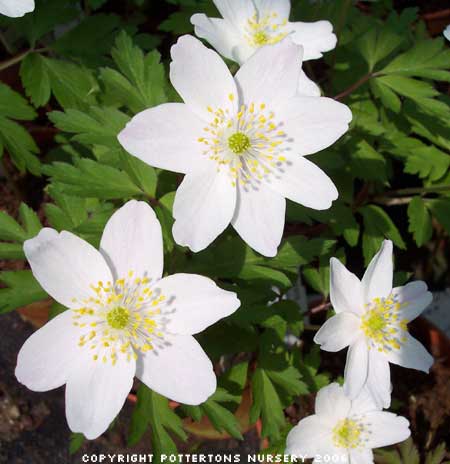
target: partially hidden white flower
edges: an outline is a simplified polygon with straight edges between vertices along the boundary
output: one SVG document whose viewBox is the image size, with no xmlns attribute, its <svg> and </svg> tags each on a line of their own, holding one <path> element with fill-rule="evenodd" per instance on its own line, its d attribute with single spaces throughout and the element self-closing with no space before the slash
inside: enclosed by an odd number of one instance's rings
<svg viewBox="0 0 450 464">
<path fill-rule="evenodd" d="M 390 445 L 404 441 L 410 436 L 409 422 L 404 418 L 388 412 L 383 412 L 374 402 L 369 392 L 365 389 L 353 400 L 346 396 L 343 388 L 335 382 L 321 389 L 317 394 L 315 404 L 315 414 L 301 420 L 288 434 L 286 453 L 292 456 L 296 456 L 304 459 L 313 458 L 313 463 L 370 464 L 374 462 L 372 449 Z"/>
<path fill-rule="evenodd" d="M 449 41 L 450 41 L 450 25 L 448 25 L 443 32 L 444 37 Z"/>
<path fill-rule="evenodd" d="M 24 16 L 27 13 L 32 12 L 35 8 L 35 0 L 0 0 L 0 14 L 15 18 Z"/>
<path fill-rule="evenodd" d="M 70 429 L 92 439 L 103 433 L 121 409 L 132 386 L 135 375 L 151 389 L 178 402 L 194 405 L 204 402 L 216 390 L 216 379 L 211 362 L 193 336 L 212 324 L 234 312 L 241 304 L 234 293 L 220 289 L 212 280 L 198 275 L 177 274 L 163 278 L 163 251 L 161 227 L 152 209 L 144 202 L 130 201 L 113 215 L 105 227 L 99 251 L 86 242 L 71 233 L 45 228 L 34 238 L 25 242 L 24 250 L 34 275 L 43 288 L 57 301 L 69 309 L 53 319 L 29 338 L 19 352 L 15 377 L 33 391 L 47 391 L 66 384 L 66 415 Z"/>
<path fill-rule="evenodd" d="M 424 282 L 416 281 L 401 287 L 393 288 L 393 246 L 391 241 L 385 241 L 369 265 L 361 282 L 354 274 L 349 272 L 339 260 L 332 258 L 330 264 L 331 268 L 330 297 L 336 315 L 330 318 L 320 329 L 314 339 L 326 351 L 336 352 L 348 346 L 344 388 L 350 398 L 356 398 L 365 384 L 380 407 L 389 407 L 391 398 L 390 372 L 389 363 L 428 372 L 434 360 L 419 341 L 409 334 L 407 324 L 418 316 L 432 302 L 432 296 Z"/>
<path fill-rule="evenodd" d="M 301 47 L 286 39 L 277 44 L 261 48 L 240 69 L 234 78 L 219 55 L 192 36 L 182 36 L 171 50 L 172 58 L 170 73 L 171 81 L 185 103 L 168 103 L 144 111 L 135 116 L 118 136 L 120 142 L 127 151 L 152 166 L 186 174 L 176 194 L 173 210 L 175 220 L 173 234 L 177 244 L 189 246 L 195 252 L 205 249 L 231 223 L 241 237 L 254 249 L 266 256 L 275 256 L 284 228 L 286 198 L 314 209 L 328 209 L 338 196 L 337 190 L 330 178 L 304 156 L 315 153 L 331 145 L 347 131 L 352 115 L 348 107 L 329 98 L 299 96 L 297 92 L 301 72 Z"/>
<path fill-rule="evenodd" d="M 205 39 L 222 55 L 227 58 L 242 64 L 246 61 L 262 46 L 277 43 L 288 36 L 296 43 L 304 47 L 304 60 L 319 59 L 322 54 L 335 48 L 337 41 L 332 25 L 329 21 L 305 22 L 289 22 L 291 4 L 290 0 L 212 0 L 223 18 L 210 18 L 203 14 L 194 14 L 190 20 L 195 27 L 195 34 L 199 37 Z"/>
</svg>

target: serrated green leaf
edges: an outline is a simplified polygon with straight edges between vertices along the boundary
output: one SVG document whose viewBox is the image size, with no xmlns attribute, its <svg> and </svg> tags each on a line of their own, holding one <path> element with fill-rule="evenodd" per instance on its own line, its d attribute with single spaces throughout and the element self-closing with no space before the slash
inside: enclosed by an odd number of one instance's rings
<svg viewBox="0 0 450 464">
<path fill-rule="evenodd" d="M 279 396 L 266 372 L 262 368 L 257 368 L 254 373 L 252 380 L 253 402 L 250 413 L 250 422 L 255 423 L 260 416 L 262 420 L 262 436 L 271 438 L 276 440 L 280 435 L 280 432 L 285 423 L 283 408 Z"/>
<path fill-rule="evenodd" d="M 430 240 L 432 235 L 432 228 L 431 217 L 423 199 L 420 197 L 414 197 L 408 205 L 409 230 L 413 235 L 415 241 L 419 247 L 422 246 Z"/>
<path fill-rule="evenodd" d="M 21 79 L 27 96 L 28 96 L 35 107 L 43 106 L 48 103 L 51 95 L 51 91 L 50 80 L 47 68 L 43 58 L 39 53 L 29 53 L 21 63 L 20 72 Z"/>
<path fill-rule="evenodd" d="M 0 272 L 0 282 L 4 284 L 7 287 L 0 289 L 0 314 L 11 311 L 23 306 L 48 298 L 47 293 L 43 290 L 35 279 L 30 271 L 7 271 L 3 272 Z"/>
</svg>

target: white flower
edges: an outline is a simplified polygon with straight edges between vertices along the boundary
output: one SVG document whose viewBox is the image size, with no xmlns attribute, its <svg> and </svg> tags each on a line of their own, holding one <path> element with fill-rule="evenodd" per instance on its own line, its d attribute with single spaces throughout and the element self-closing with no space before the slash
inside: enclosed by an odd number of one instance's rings
<svg viewBox="0 0 450 464">
<path fill-rule="evenodd" d="M 449 41 L 450 41 L 450 25 L 448 25 L 444 31 L 443 34 L 445 38 Z"/>
<path fill-rule="evenodd" d="M 347 131 L 351 116 L 349 108 L 329 98 L 297 96 L 301 67 L 301 47 L 288 40 L 261 49 L 241 67 L 234 78 L 219 55 L 192 36 L 183 36 L 172 49 L 171 82 L 186 103 L 170 103 L 146 110 L 134 117 L 119 135 L 119 141 L 127 151 L 152 166 L 187 174 L 177 191 L 173 211 L 175 220 L 173 235 L 178 244 L 189 246 L 195 253 L 205 248 L 231 223 L 242 238 L 254 249 L 266 256 L 275 256 L 283 233 L 286 198 L 314 209 L 327 209 L 338 196 L 335 186 L 326 174 L 302 155 L 308 155 L 328 147 Z"/>
<path fill-rule="evenodd" d="M 35 8 L 35 0 L 0 0 L 0 14 L 15 18 L 24 16 L 27 13 L 32 12 Z"/>
<path fill-rule="evenodd" d="M 144 202 L 130 201 L 113 215 L 105 227 L 99 251 L 73 234 L 45 228 L 34 238 L 25 242 L 24 250 L 34 275 L 44 289 L 57 301 L 69 309 L 50 321 L 27 340 L 19 353 L 16 371 L 17 379 L 33 391 L 47 391 L 66 384 L 66 414 L 70 430 L 83 433 L 89 439 L 95 438 L 104 432 L 122 407 L 131 388 L 135 375 L 151 389 L 178 402 L 194 405 L 204 402 L 216 390 L 216 380 L 211 362 L 193 336 L 220 319 L 232 313 L 241 305 L 235 294 L 218 288 L 212 280 L 198 275 L 178 274 L 163 278 L 163 254 L 161 229 L 153 210 Z"/>
<path fill-rule="evenodd" d="M 246 61 L 262 46 L 277 43 L 288 36 L 296 43 L 304 47 L 304 61 L 322 57 L 322 53 L 334 49 L 338 40 L 333 33 L 333 26 L 329 21 L 307 22 L 289 22 L 291 4 L 290 0 L 213 0 L 223 18 L 209 18 L 203 14 L 194 14 L 190 20 L 195 27 L 195 34 L 199 37 L 205 39 L 223 56 L 242 64 Z"/>
<path fill-rule="evenodd" d="M 355 398 L 359 393 L 365 384 L 380 407 L 389 407 L 391 390 L 389 362 L 405 367 L 428 372 L 433 362 L 433 358 L 418 341 L 408 333 L 407 324 L 418 316 L 432 302 L 432 296 L 424 282 L 420 281 L 411 282 L 405 286 L 393 288 L 393 261 L 392 252 L 393 246 L 391 241 L 384 241 L 380 250 L 372 260 L 361 281 L 336 259 L 331 258 L 330 296 L 336 315 L 332 317 L 321 327 L 314 339 L 324 350 L 334 352 L 349 346 L 345 371 L 345 391 L 350 398 Z"/>
<path fill-rule="evenodd" d="M 405 418 L 397 416 L 392 413 L 381 411 L 374 402 L 369 392 L 365 388 L 353 401 L 344 394 L 344 389 L 337 384 L 333 383 L 321 389 L 317 394 L 315 404 L 315 415 L 304 418 L 288 433 L 286 453 L 301 458 L 314 458 L 314 463 L 326 463 L 373 464 L 373 458 L 372 449 L 390 445 L 404 441 L 410 436 L 409 423 Z"/>
</svg>

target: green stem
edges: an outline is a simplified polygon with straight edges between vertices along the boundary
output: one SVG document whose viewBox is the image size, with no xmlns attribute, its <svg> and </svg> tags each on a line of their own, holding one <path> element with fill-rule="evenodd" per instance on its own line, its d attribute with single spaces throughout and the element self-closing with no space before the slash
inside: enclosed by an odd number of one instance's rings
<svg viewBox="0 0 450 464">
<path fill-rule="evenodd" d="M 46 48 L 42 48 L 38 49 L 35 50 L 31 49 L 30 49 L 15 56 L 5 61 L 0 63 L 0 71 L 1 71 L 10 67 L 18 63 L 19 63 L 29 55 L 27 54 L 33 53 L 31 52 L 42 53 L 48 51 L 48 49 Z"/>
<path fill-rule="evenodd" d="M 0 41 L 6 50 L 9 55 L 12 55 L 14 52 L 13 48 L 10 45 L 3 33 L 0 30 Z"/>
<path fill-rule="evenodd" d="M 347 89 L 334 97 L 335 100 L 340 100 L 345 98 L 356 90 L 367 82 L 372 78 L 377 77 L 381 75 L 380 73 L 369 73 L 360 79 Z"/>
<path fill-rule="evenodd" d="M 390 196 L 405 196 L 416 195 L 428 193 L 437 193 L 450 191 L 450 185 L 444 185 L 440 186 L 430 187 L 410 188 L 395 190 L 386 193 Z"/>
</svg>

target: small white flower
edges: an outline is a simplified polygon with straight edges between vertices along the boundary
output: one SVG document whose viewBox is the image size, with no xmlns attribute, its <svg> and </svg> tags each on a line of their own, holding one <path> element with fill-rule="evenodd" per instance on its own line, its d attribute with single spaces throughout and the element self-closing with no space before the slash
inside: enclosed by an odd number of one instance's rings
<svg viewBox="0 0 450 464">
<path fill-rule="evenodd" d="M 57 301 L 69 309 L 53 319 L 29 338 L 19 352 L 15 377 L 33 391 L 47 391 L 66 384 L 66 415 L 71 431 L 83 433 L 89 439 L 95 438 L 104 432 L 122 407 L 131 388 L 135 375 L 151 389 L 178 402 L 194 405 L 204 402 L 216 390 L 216 380 L 211 362 L 193 336 L 236 310 L 241 305 L 235 294 L 218 288 L 212 280 L 198 275 L 178 274 L 163 278 L 163 252 L 161 227 L 153 211 L 145 202 L 130 201 L 113 215 L 105 227 L 99 251 L 73 234 L 45 228 L 34 238 L 25 242 L 24 250 L 34 275 L 44 289 Z"/>
<path fill-rule="evenodd" d="M 119 135 L 119 141 L 125 149 L 148 164 L 160 168 L 187 174 L 177 191 L 173 211 L 175 220 L 173 235 L 178 244 L 188 246 L 195 252 L 205 249 L 231 223 L 241 237 L 254 249 L 266 256 L 275 256 L 282 236 L 284 225 L 286 198 L 314 209 L 328 209 L 339 194 L 330 178 L 304 156 L 315 153 L 329 146 L 347 131 L 352 116 L 348 107 L 328 98 L 299 96 L 297 92 L 301 73 L 301 47 L 288 40 L 259 49 L 240 69 L 234 78 L 219 55 L 192 36 L 183 36 L 172 49 L 171 82 L 186 103 L 170 103 L 146 110 L 134 117 Z"/>
<path fill-rule="evenodd" d="M 448 25 L 444 31 L 443 34 L 445 38 L 449 41 L 450 41 L 450 25 Z"/>
<path fill-rule="evenodd" d="M 303 458 L 314 458 L 313 463 L 370 464 L 374 463 L 372 449 L 390 445 L 404 441 L 410 436 L 409 422 L 404 418 L 388 412 L 381 411 L 374 402 L 369 392 L 364 388 L 354 401 L 346 396 L 343 388 L 335 382 L 321 389 L 317 394 L 315 404 L 315 415 L 304 418 L 288 433 L 286 453 L 295 456 Z"/>
<path fill-rule="evenodd" d="M 32 12 L 35 8 L 35 0 L 0 0 L 0 14 L 15 18 L 24 16 L 27 13 Z"/>
<path fill-rule="evenodd" d="M 418 316 L 432 302 L 432 296 L 424 282 L 416 281 L 401 287 L 393 288 L 393 259 L 392 254 L 393 246 L 391 241 L 385 241 L 369 265 L 361 281 L 336 259 L 331 258 L 330 296 L 336 315 L 332 317 L 321 327 L 314 339 L 324 350 L 334 352 L 349 346 L 345 371 L 345 391 L 350 398 L 355 398 L 366 384 L 379 407 L 389 407 L 391 394 L 389 362 L 405 367 L 428 372 L 433 362 L 433 358 L 419 342 L 408 333 L 407 324 Z"/>
<path fill-rule="evenodd" d="M 194 14 L 190 20 L 195 27 L 195 33 L 198 37 L 206 39 L 221 55 L 242 64 L 250 58 L 260 47 L 277 43 L 288 36 L 296 43 L 304 47 L 304 60 L 319 59 L 322 54 L 335 48 L 337 39 L 333 32 L 332 24 L 328 21 L 309 22 L 289 22 L 291 4 L 290 0 L 213 0 L 223 18 L 209 18 L 204 14 Z"/>
</svg>

